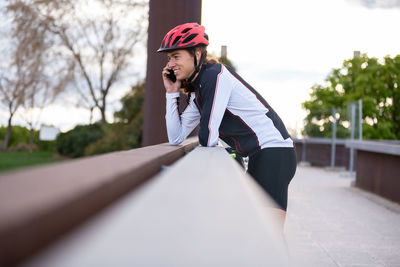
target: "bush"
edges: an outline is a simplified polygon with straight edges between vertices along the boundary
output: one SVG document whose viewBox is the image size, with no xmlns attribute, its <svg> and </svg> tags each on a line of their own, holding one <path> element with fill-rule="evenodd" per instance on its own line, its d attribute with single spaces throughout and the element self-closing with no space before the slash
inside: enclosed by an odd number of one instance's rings
<svg viewBox="0 0 400 267">
<path fill-rule="evenodd" d="M 57 150 L 57 144 L 56 140 L 52 141 L 42 141 L 35 137 L 34 143 L 38 146 L 38 150 L 41 151 L 56 152 Z"/>
<path fill-rule="evenodd" d="M 38 151 L 38 146 L 34 144 L 33 143 L 32 147 L 27 143 L 22 143 L 24 142 L 20 143 L 15 146 L 10 147 L 8 150 L 8 151 L 13 152 L 18 152 L 22 151 L 26 152 L 33 151 Z"/>
<path fill-rule="evenodd" d="M 57 150 L 60 154 L 75 158 L 80 157 L 84 155 L 84 151 L 86 147 L 95 142 L 104 136 L 104 131 L 102 125 L 99 123 L 88 125 L 79 125 L 70 131 L 65 133 L 61 133 L 57 138 L 56 143 L 57 141 Z"/>
<path fill-rule="evenodd" d="M 18 151 L 22 148 L 15 148 L 15 146 L 19 146 L 19 144 L 29 144 L 30 132 L 28 128 L 15 125 L 16 126 L 12 126 L 11 135 L 10 140 L 8 146 L 11 151 Z M 43 141 L 39 140 L 39 135 L 40 131 L 34 131 L 34 136 L 33 143 L 37 150 L 44 151 L 57 152 L 56 141 Z M 6 132 L 8 127 L 0 127 L 0 136 L 1 144 L 5 137 Z M 27 150 L 21 149 L 24 151 L 29 151 Z"/>
<path fill-rule="evenodd" d="M 11 130 L 11 134 L 10 139 L 8 145 L 9 147 L 18 145 L 20 143 L 29 143 L 29 138 L 30 134 L 28 129 L 26 127 L 16 126 L 12 126 Z M 0 130 L 0 139 L 4 141 L 5 137 L 7 131 L 7 127 L 1 127 Z"/>
<path fill-rule="evenodd" d="M 144 83 L 139 82 L 136 86 L 132 86 L 131 90 L 121 99 L 122 109 L 114 113 L 114 118 L 116 119 L 117 123 L 110 125 L 105 129 L 103 137 L 90 145 L 85 150 L 85 155 L 91 155 L 120 150 L 125 150 L 139 147 L 141 146 L 142 134 L 143 114 L 142 109 L 144 97 Z"/>
<path fill-rule="evenodd" d="M 35 143 L 38 147 L 39 151 L 57 152 L 57 144 L 56 140 L 50 141 L 43 141 L 39 139 L 40 131 L 35 131 L 34 136 L 34 145 Z"/>
<path fill-rule="evenodd" d="M 104 135 L 99 139 L 95 142 L 87 146 L 84 151 L 85 156 L 105 153 L 120 150 L 124 150 L 124 137 L 121 131 L 121 124 L 119 123 L 117 124 L 111 124 L 107 125 L 104 129 Z"/>
<path fill-rule="evenodd" d="M 142 113 L 140 113 L 135 120 L 132 120 L 129 124 L 119 123 L 108 125 L 104 130 L 104 136 L 95 142 L 86 147 L 84 154 L 87 155 L 92 155 L 105 153 L 115 151 L 137 148 L 141 146 L 142 131 L 142 127 L 143 119 Z"/>
</svg>

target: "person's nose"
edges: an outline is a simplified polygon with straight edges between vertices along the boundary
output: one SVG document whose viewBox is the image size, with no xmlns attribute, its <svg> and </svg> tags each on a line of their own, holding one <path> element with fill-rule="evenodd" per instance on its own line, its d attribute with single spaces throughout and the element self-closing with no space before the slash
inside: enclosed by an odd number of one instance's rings
<svg viewBox="0 0 400 267">
<path fill-rule="evenodd" d="M 175 64 L 174 60 L 170 60 L 168 63 L 168 67 L 172 69 L 173 68 L 174 68 L 176 64 Z"/>
</svg>

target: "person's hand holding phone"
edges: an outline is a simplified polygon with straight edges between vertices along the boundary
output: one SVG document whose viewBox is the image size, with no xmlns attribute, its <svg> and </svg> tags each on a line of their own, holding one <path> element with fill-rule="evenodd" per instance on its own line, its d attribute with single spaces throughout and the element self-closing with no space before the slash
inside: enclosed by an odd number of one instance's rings
<svg viewBox="0 0 400 267">
<path fill-rule="evenodd" d="M 172 93 L 179 92 L 179 90 L 181 86 L 181 81 L 176 79 L 175 74 L 174 76 L 173 71 L 170 67 L 169 69 L 168 63 L 163 69 L 162 74 L 163 82 L 167 93 Z"/>
</svg>

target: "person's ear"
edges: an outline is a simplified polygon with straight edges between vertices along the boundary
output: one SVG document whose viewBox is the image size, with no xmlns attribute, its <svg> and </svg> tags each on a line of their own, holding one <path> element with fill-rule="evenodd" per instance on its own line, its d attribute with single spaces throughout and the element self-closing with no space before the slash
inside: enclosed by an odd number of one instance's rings
<svg viewBox="0 0 400 267">
<path fill-rule="evenodd" d="M 196 48 L 195 52 L 197 60 L 198 63 L 201 57 L 201 50 L 202 49 Z"/>
</svg>

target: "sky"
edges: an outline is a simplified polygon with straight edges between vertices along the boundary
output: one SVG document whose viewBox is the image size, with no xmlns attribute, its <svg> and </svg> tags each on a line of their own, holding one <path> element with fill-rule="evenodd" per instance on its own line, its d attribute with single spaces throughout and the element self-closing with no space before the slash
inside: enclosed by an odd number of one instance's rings
<svg viewBox="0 0 400 267">
<path fill-rule="evenodd" d="M 322 84 L 329 73 L 333 68 L 340 68 L 344 60 L 353 57 L 353 52 L 357 50 L 371 57 L 382 58 L 387 55 L 394 56 L 400 54 L 400 36 L 397 29 L 400 24 L 400 1 L 348 0 L 286 0 L 278 1 L 266 0 L 262 1 L 252 0 L 243 1 L 235 0 L 203 0 L 202 23 L 205 27 L 210 39 L 209 51 L 220 56 L 220 45 L 226 45 L 228 50 L 228 56 L 233 62 L 239 74 L 262 95 L 281 117 L 288 128 L 301 128 L 306 112 L 302 110 L 301 103 L 309 99 L 310 88 L 315 84 Z"/>
<path fill-rule="evenodd" d="M 309 98 L 310 88 L 316 84 L 322 84 L 325 78 L 333 68 L 340 68 L 344 60 L 351 58 L 356 50 L 366 54 L 370 57 L 382 58 L 387 55 L 394 56 L 400 54 L 400 36 L 397 29 L 400 24 L 400 0 L 278 0 L 249 0 L 245 1 L 233 0 L 202 0 L 202 22 L 210 39 L 209 52 L 219 56 L 222 44 L 228 46 L 228 56 L 234 64 L 239 74 L 262 95 L 281 117 L 288 128 L 301 130 L 306 113 L 300 105 Z M 86 109 L 75 107 L 66 107 L 61 103 L 67 100 L 63 98 L 42 111 L 40 117 L 42 122 L 60 127 L 62 131 L 67 131 L 79 123 L 88 123 L 90 115 Z M 140 78 L 144 78 L 146 58 L 138 58 L 137 64 L 134 68 Z M 118 108 L 118 100 L 126 92 L 116 90 L 111 97 L 112 107 Z M 0 112 L 0 125 L 6 125 L 6 114 Z M 14 124 L 24 124 L 21 116 L 17 114 L 14 120 Z M 110 109 L 108 119 L 112 120 L 112 114 L 114 110 Z M 95 112 L 95 118 L 99 119 L 99 114 Z"/>
</svg>

